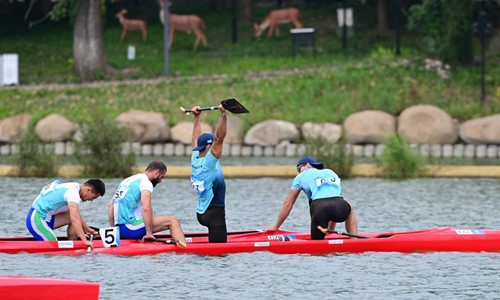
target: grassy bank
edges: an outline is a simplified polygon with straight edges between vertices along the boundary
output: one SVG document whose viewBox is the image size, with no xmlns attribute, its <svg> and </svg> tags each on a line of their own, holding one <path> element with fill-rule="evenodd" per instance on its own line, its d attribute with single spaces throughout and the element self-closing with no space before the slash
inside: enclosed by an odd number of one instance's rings
<svg viewBox="0 0 500 300">
<path fill-rule="evenodd" d="M 92 85 L 55 85 L 78 82 L 72 72 L 72 29 L 65 23 L 44 23 L 29 30 L 23 26 L 0 28 L 0 53 L 18 53 L 20 57 L 20 87 L 0 89 L 0 119 L 23 113 L 29 113 L 37 120 L 50 113 L 60 113 L 77 122 L 90 122 L 97 111 L 110 119 L 129 109 L 163 112 L 170 126 L 186 119 L 178 110 L 178 106 L 213 105 L 226 98 L 235 97 L 248 107 L 252 114 L 241 116 L 248 126 L 270 118 L 300 123 L 308 121 L 341 123 L 351 113 L 366 109 L 375 109 L 397 114 L 408 106 L 419 104 L 431 104 L 442 108 L 460 121 L 500 112 L 500 72 L 498 56 L 491 59 L 487 68 L 486 86 L 489 102 L 484 108 L 480 106 L 480 91 L 481 76 L 479 64 L 468 68 L 453 68 L 451 78 L 443 79 L 434 72 L 424 70 L 422 49 L 418 37 L 406 31 L 402 38 L 402 57 L 393 56 L 394 35 L 380 36 L 373 32 L 375 14 L 359 15 L 368 10 L 358 10 L 355 34 L 349 40 L 348 48 L 344 50 L 334 27 L 336 4 L 328 6 L 302 8 L 305 26 L 312 26 L 317 30 L 318 56 L 312 57 L 310 49 L 301 49 L 295 60 L 291 57 L 290 38 L 283 27 L 281 37 L 253 39 L 251 24 L 240 24 L 238 43 L 231 43 L 229 22 L 231 15 L 223 12 L 198 12 L 206 21 L 209 46 L 192 52 L 193 36 L 182 33 L 175 34 L 174 48 L 170 53 L 170 68 L 172 76 L 165 78 L 163 72 L 162 28 L 155 18 L 150 22 L 148 41 L 142 42 L 137 32 L 130 32 L 124 42 L 119 42 L 120 28 L 116 20 L 107 18 L 104 34 L 106 51 L 112 65 L 121 71 L 106 80 L 132 79 L 137 81 L 110 84 L 103 82 Z M 137 59 L 132 61 L 127 60 L 126 51 L 129 43 L 137 46 Z M 256 15 L 259 20 L 267 13 L 267 8 L 256 8 Z M 207 114 L 208 122 L 215 122 L 218 114 Z"/>
</svg>

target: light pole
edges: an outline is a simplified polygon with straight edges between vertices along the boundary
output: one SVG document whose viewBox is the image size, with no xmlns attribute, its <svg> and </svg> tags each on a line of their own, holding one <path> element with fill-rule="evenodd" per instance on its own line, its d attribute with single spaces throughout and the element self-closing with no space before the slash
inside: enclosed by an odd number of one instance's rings
<svg viewBox="0 0 500 300">
<path fill-rule="evenodd" d="M 169 76 L 170 74 L 169 61 L 169 27 L 170 26 L 169 21 L 169 0 L 163 0 L 163 5 L 164 27 L 163 41 L 164 43 L 164 72 L 165 76 Z"/>
<path fill-rule="evenodd" d="M 400 26 L 401 4 L 401 0 L 396 0 L 397 6 L 396 5 L 397 10 L 396 15 L 396 55 L 399 56 L 400 56 L 401 52 L 400 51 Z"/>
<path fill-rule="evenodd" d="M 232 42 L 235 43 L 237 42 L 237 2 L 236 0 L 232 0 Z"/>
<path fill-rule="evenodd" d="M 486 96 L 485 85 L 485 47 L 486 37 L 491 34 L 491 24 L 487 22 L 486 17 L 486 13 L 484 10 L 484 2 L 482 2 L 482 6 L 479 12 L 478 16 L 478 20 L 473 26 L 473 30 L 476 36 L 480 39 L 481 49 L 481 106 L 485 105 Z"/>
</svg>

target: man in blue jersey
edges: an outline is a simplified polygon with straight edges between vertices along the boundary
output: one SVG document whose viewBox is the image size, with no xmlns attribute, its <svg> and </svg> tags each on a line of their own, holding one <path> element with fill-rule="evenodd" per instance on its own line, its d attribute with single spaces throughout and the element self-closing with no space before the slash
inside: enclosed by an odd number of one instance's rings
<svg viewBox="0 0 500 300">
<path fill-rule="evenodd" d="M 185 247 L 186 245 L 185 237 L 179 221 L 175 215 L 154 215 L 151 202 L 154 187 L 162 181 L 166 174 L 167 170 L 166 165 L 161 161 L 154 161 L 149 164 L 144 172 L 129 177 L 123 180 L 119 185 L 112 199 L 108 205 L 108 217 L 110 225 L 118 227 L 120 234 L 120 238 L 133 239 L 154 240 L 153 234 L 165 230 L 169 229 L 172 237 L 178 244 Z"/>
<path fill-rule="evenodd" d="M 311 157 L 303 157 L 298 161 L 297 166 L 298 175 L 294 179 L 290 190 L 284 202 L 275 225 L 266 229 L 272 231 L 278 230 L 291 211 L 300 191 L 304 191 L 309 201 L 311 221 L 311 239 L 318 240 L 324 239 L 325 234 L 316 227 L 320 226 L 334 231 L 337 222 L 345 222 L 345 226 L 347 231 L 352 234 L 357 234 L 358 230 L 356 216 L 352 207 L 341 195 L 341 185 L 339 176 L 332 170 L 323 168 L 323 164 L 317 162 L 315 158 Z"/>
<path fill-rule="evenodd" d="M 92 201 L 105 194 L 105 184 L 99 179 L 90 179 L 82 184 L 75 182 L 62 183 L 58 180 L 53 181 L 45 186 L 34 201 L 28 213 L 26 220 L 26 225 L 31 234 L 39 241 L 56 241 L 57 238 L 53 230 L 61 227 L 67 225 L 67 235 L 69 239 L 75 240 L 79 238 L 88 246 L 92 246 L 93 243 L 87 239 L 85 233 L 96 235 L 98 234 L 94 229 L 90 228 L 80 215 L 79 204 L 86 201 Z"/>
<path fill-rule="evenodd" d="M 202 133 L 199 106 L 192 107 L 192 111 L 195 118 L 194 120 L 192 140 L 194 147 L 191 158 L 192 174 L 191 179 L 193 188 L 199 197 L 197 208 L 197 218 L 200 224 L 208 228 L 208 238 L 210 243 L 222 243 L 227 242 L 227 230 L 225 218 L 225 195 L 226 187 L 223 173 L 219 160 L 222 154 L 223 143 L 227 130 L 227 120 L 226 111 L 221 104 L 218 109 L 221 113 L 217 127 L 214 134 L 208 133 Z"/>
</svg>

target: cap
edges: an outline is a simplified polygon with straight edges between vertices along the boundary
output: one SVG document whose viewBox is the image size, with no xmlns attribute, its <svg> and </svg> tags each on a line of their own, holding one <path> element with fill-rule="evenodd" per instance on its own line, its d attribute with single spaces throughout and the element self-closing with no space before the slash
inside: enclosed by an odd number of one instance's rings
<svg viewBox="0 0 500 300">
<path fill-rule="evenodd" d="M 213 134 L 209 133 L 204 133 L 200 135 L 197 140 L 197 147 L 192 150 L 195 151 L 201 151 L 205 149 L 207 145 L 208 145 L 213 143 L 213 138 L 214 138 Z"/>
<path fill-rule="evenodd" d="M 323 164 L 318 162 L 315 158 L 310 156 L 305 156 L 307 157 L 303 157 L 298 161 L 297 166 L 304 165 L 308 163 L 314 167 L 318 169 L 323 169 Z"/>
</svg>

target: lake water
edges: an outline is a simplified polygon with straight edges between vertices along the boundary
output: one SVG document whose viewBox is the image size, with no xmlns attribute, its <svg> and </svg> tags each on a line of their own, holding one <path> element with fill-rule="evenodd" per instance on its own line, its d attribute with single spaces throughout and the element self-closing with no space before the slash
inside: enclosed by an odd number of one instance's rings
<svg viewBox="0 0 500 300">
<path fill-rule="evenodd" d="M 153 256 L 123 257 L 91 254 L 77 257 L 43 256 L 26 254 L 14 255 L 0 254 L 0 275 L 27 275 L 82 280 L 101 283 L 100 299 L 269 299 L 500 299 L 499 277 L 500 269 L 500 253 L 436 253 L 420 254 L 374 253 L 319 256 L 297 255 L 280 255 L 262 252 L 210 257 L 190 255 L 162 254 Z M 401 181 L 366 178 L 343 180 L 343 194 L 355 207 L 361 232 L 409 230 L 443 226 L 500 229 L 500 179 L 420 179 Z M 264 229 L 275 222 L 278 212 L 291 184 L 291 179 L 262 178 L 258 179 L 227 179 L 227 222 L 229 230 L 248 229 Z M 48 179 L 0 178 L 0 219 L 5 223 L 0 230 L 0 235 L 28 235 L 24 223 L 25 215 L 35 196 Z M 157 187 L 153 196 L 153 207 L 156 214 L 177 214 L 185 231 L 206 231 L 197 223 L 195 213 L 196 199 L 188 180 L 167 179 Z M 91 203 L 83 203 L 80 210 L 90 225 L 107 227 L 106 204 L 120 179 L 105 180 L 107 187 L 106 196 Z M 307 199 L 302 194 L 282 229 L 307 231 L 309 227 Z M 343 223 L 337 228 L 344 230 Z"/>
</svg>

